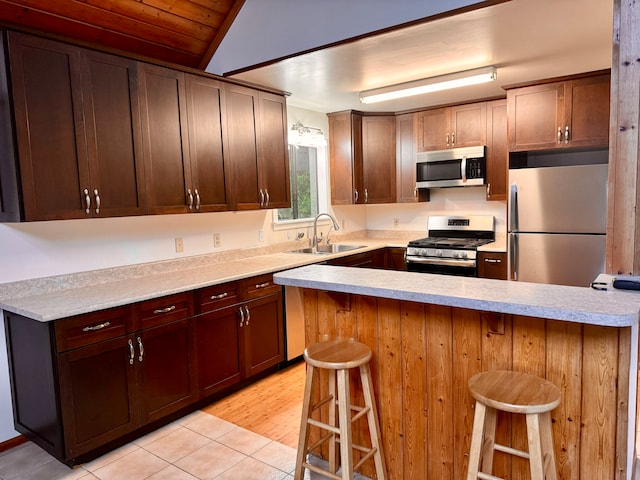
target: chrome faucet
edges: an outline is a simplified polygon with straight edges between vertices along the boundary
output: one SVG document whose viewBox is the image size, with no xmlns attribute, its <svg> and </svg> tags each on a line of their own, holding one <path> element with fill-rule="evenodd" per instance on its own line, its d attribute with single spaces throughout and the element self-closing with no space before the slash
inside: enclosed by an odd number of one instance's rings
<svg viewBox="0 0 640 480">
<path fill-rule="evenodd" d="M 315 218 L 313 225 L 313 235 L 311 248 L 316 249 L 318 246 L 319 241 L 317 235 L 317 223 L 318 219 L 322 216 L 327 216 L 332 220 L 334 230 L 340 230 L 336 220 L 333 216 L 328 213 L 319 213 Z"/>
</svg>

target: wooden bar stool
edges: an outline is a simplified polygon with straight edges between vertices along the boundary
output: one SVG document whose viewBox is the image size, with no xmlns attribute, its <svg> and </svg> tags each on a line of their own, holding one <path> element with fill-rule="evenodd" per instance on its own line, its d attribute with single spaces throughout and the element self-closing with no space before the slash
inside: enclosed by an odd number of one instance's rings
<svg viewBox="0 0 640 480">
<path fill-rule="evenodd" d="M 304 356 L 307 366 L 305 389 L 294 480 L 302 480 L 305 468 L 333 479 L 340 480 L 352 479 L 355 471 L 369 458 L 373 456 L 377 479 L 386 480 L 386 469 L 381 449 L 378 421 L 369 365 L 372 353 L 369 347 L 352 339 L 343 339 L 339 338 L 314 344 L 305 349 Z M 372 448 L 352 444 L 352 423 L 365 415 L 366 415 Z M 312 392 L 317 369 L 327 369 L 329 374 L 328 396 L 312 406 Z M 359 368 L 365 407 L 351 405 L 350 394 L 349 369 Z M 307 455 L 325 443 L 329 441 L 329 471 L 307 462 Z M 313 445 L 308 445 L 311 425 L 329 432 Z M 312 412 L 328 404 L 328 424 L 311 418 Z M 353 448 L 365 454 L 355 466 L 353 463 Z M 336 442 L 339 443 L 340 464 L 337 462 Z M 336 474 L 339 466 L 341 467 L 341 475 Z M 336 424 L 336 406 L 338 411 L 338 416 Z"/>
<path fill-rule="evenodd" d="M 511 371 L 498 371 L 479 372 L 469 380 L 468 384 L 471 395 L 476 399 L 473 431 L 471 440 L 467 480 L 498 480 L 499 477 L 491 475 L 495 450 L 528 459 L 530 464 L 531 480 L 557 480 L 557 472 L 554 453 L 550 412 L 559 404 L 561 397 L 560 389 L 551 382 L 533 375 Z M 523 451 L 495 443 L 496 416 L 497 410 L 526 415 L 528 443 L 528 452 Z"/>
</svg>

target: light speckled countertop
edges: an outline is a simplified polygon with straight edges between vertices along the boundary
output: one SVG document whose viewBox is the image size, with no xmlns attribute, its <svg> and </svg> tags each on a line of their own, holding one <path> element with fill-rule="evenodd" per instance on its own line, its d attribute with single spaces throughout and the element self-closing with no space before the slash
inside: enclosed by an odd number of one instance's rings
<svg viewBox="0 0 640 480">
<path fill-rule="evenodd" d="M 598 291 L 590 288 L 540 284 L 409 272 L 350 268 L 324 265 L 311 265 L 279 273 L 274 276 L 276 283 L 307 288 L 442 305 L 478 310 L 521 315 L 605 326 L 622 327 L 637 325 L 640 311 L 640 293 L 628 292 L 617 290 Z"/>
<path fill-rule="evenodd" d="M 184 259 L 108 269 L 104 270 L 22 281 L 11 284 L 0 284 L 0 309 L 41 321 L 51 321 L 71 316 L 119 306 L 259 275 L 288 269 L 389 246 L 406 246 L 407 240 L 399 236 L 395 238 L 381 238 L 369 237 L 344 240 L 339 243 L 367 245 L 363 248 L 332 255 L 316 255 L 281 252 L 262 253 L 269 250 L 251 251 L 234 251 L 220 258 L 190 257 Z M 292 243 L 287 248 L 291 249 L 306 246 Z"/>
</svg>

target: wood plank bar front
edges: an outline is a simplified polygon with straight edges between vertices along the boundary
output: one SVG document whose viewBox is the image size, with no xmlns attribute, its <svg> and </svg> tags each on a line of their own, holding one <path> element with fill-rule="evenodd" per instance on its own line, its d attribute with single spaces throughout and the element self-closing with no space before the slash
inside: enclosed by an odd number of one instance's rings
<svg viewBox="0 0 640 480">
<path fill-rule="evenodd" d="M 348 336 L 368 345 L 373 351 L 371 366 L 375 393 L 379 411 L 382 441 L 389 478 L 400 480 L 459 480 L 466 473 L 475 402 L 466 388 L 468 379 L 479 371 L 493 369 L 513 369 L 547 378 L 562 390 L 562 402 L 552 413 L 554 444 L 559 476 L 561 480 L 627 479 L 626 457 L 628 424 L 629 354 L 631 343 L 631 327 L 605 327 L 355 295 L 304 289 L 307 345 L 327 337 Z M 497 441 L 518 448 L 526 447 L 526 428 L 521 418 L 501 412 L 498 418 Z M 528 464 L 524 460 L 497 453 L 494 464 L 494 474 L 508 479 L 529 479 Z M 375 479 L 373 461 L 366 461 L 361 472 Z M 365 424 L 355 423 L 354 436 L 366 435 Z"/>
</svg>

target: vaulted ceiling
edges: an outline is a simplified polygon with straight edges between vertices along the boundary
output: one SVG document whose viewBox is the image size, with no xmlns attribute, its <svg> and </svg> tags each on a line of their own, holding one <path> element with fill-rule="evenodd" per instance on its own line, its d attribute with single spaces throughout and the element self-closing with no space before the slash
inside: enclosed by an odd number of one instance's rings
<svg viewBox="0 0 640 480">
<path fill-rule="evenodd" d="M 14 25 L 124 51 L 190 67 L 204 69 L 244 3 L 244 0 L 30 0 L 0 0 L 0 22 L 8 26 Z"/>
</svg>

